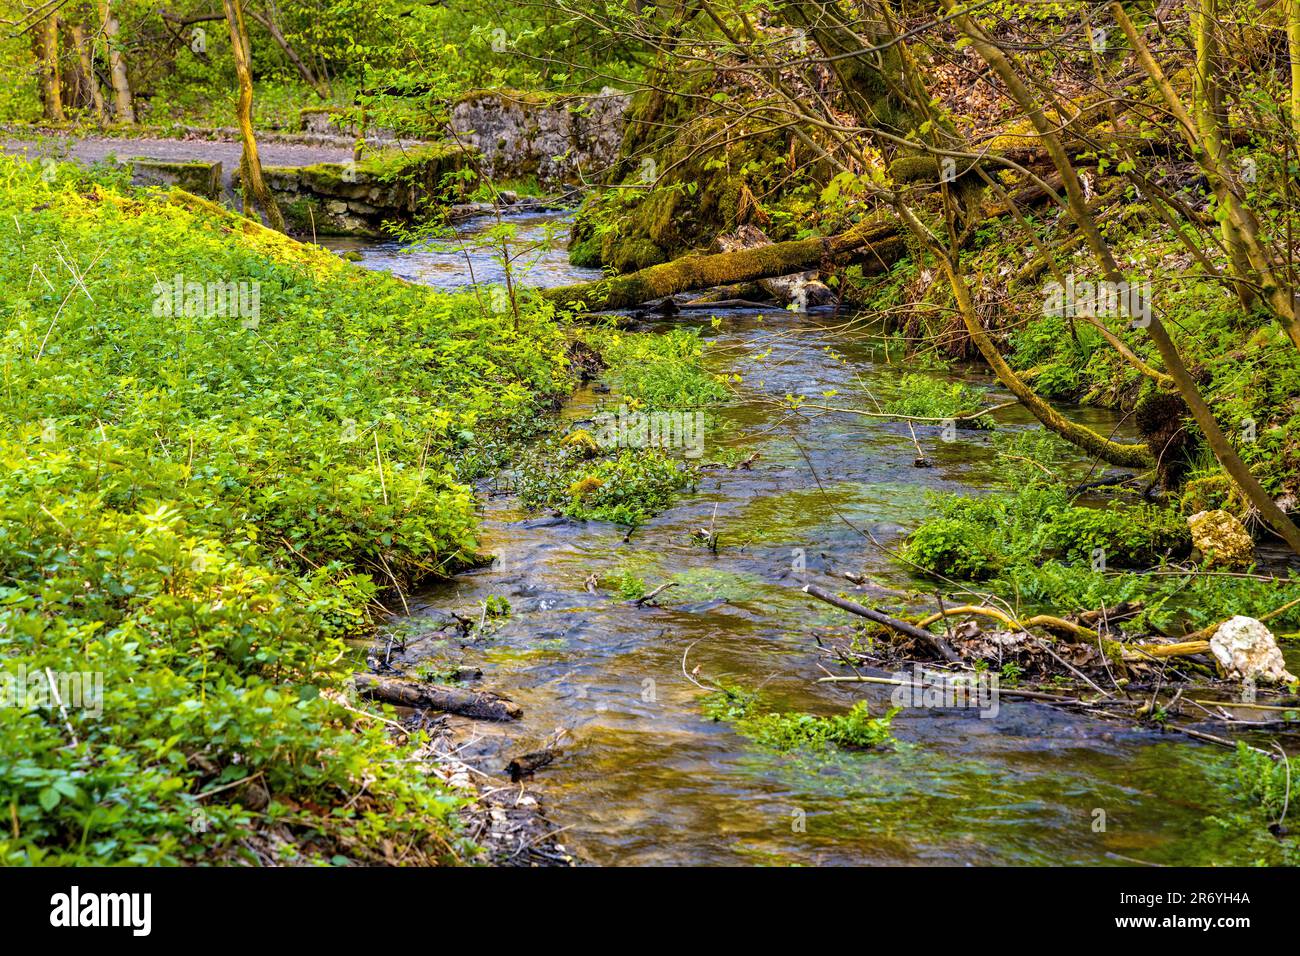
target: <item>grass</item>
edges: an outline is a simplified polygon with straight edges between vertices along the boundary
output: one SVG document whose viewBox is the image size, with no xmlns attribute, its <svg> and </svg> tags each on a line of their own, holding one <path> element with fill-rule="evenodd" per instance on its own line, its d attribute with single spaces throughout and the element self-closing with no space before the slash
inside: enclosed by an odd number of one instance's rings
<svg viewBox="0 0 1300 956">
<path fill-rule="evenodd" d="M 595 342 L 609 368 L 605 378 L 607 383 L 626 400 L 648 409 L 690 410 L 708 407 L 725 399 L 730 393 L 719 377 L 709 373 L 702 365 L 705 343 L 696 330 L 678 328 L 659 335 L 634 334 L 612 331 L 601 333 Z"/>
<path fill-rule="evenodd" d="M 1293 572 L 1275 577 L 1203 575 L 1184 563 L 1191 543 L 1184 516 L 1174 508 L 1111 502 L 1097 508 L 1074 504 L 1060 475 L 1048 476 L 1026 457 L 1051 446 L 1010 440 L 1002 445 L 1015 456 L 1008 459 L 1004 486 L 979 497 L 950 495 L 934 498 L 934 511 L 909 535 L 901 554 L 914 567 L 955 580 L 984 582 L 980 589 L 1000 595 L 1015 607 L 1040 608 L 1057 614 L 1090 610 L 1127 601 L 1142 601 L 1144 608 L 1127 627 L 1180 634 L 1239 614 L 1256 617 L 1300 597 L 1300 577 Z M 1300 609 L 1292 609 L 1270 622 L 1274 631 L 1300 628 Z"/>
</svg>

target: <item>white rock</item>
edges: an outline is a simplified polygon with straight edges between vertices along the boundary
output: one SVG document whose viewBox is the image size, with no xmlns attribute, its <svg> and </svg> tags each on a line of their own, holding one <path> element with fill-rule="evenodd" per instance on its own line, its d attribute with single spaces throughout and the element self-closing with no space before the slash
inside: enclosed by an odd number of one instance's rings
<svg viewBox="0 0 1300 956">
<path fill-rule="evenodd" d="M 1211 651 L 1229 677 L 1264 682 L 1292 683 L 1298 679 L 1287 671 L 1281 651 L 1273 635 L 1263 623 L 1251 617 L 1236 616 L 1223 623 L 1210 640 Z"/>
</svg>

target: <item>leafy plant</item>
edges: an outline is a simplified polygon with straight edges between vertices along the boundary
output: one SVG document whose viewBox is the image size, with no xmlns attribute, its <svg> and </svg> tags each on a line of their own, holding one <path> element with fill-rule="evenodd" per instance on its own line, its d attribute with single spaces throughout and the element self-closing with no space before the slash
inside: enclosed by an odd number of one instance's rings
<svg viewBox="0 0 1300 956">
<path fill-rule="evenodd" d="M 895 742 L 889 727 L 899 708 L 890 709 L 883 717 L 871 718 L 866 700 L 857 702 L 847 714 L 823 716 L 795 712 L 791 713 L 763 711 L 759 694 L 733 686 L 723 685 L 704 699 L 702 706 L 706 715 L 715 721 L 734 723 L 737 731 L 763 745 L 779 751 L 790 751 L 800 749 L 824 749 L 831 745 L 855 749 L 872 749 L 890 746 Z"/>
</svg>

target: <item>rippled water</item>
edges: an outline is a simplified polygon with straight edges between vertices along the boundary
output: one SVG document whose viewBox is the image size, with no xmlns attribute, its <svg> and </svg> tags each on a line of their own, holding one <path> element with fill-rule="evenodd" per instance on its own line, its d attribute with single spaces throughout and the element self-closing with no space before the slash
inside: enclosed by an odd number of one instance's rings
<svg viewBox="0 0 1300 956">
<path fill-rule="evenodd" d="M 493 217 L 480 217 L 464 224 L 454 237 L 413 247 L 396 241 L 377 241 L 340 237 L 322 238 L 321 245 L 339 252 L 354 252 L 360 255 L 359 264 L 368 268 L 391 272 L 402 278 L 450 290 L 471 288 L 475 283 L 492 284 L 505 282 L 505 270 L 501 250 L 485 233 L 498 224 Z M 513 239 L 508 246 L 513 277 L 519 284 L 546 287 L 589 281 L 600 277 L 600 270 L 570 266 L 565 249 L 568 218 L 552 211 L 502 216 L 502 223 L 513 228 Z"/>
<path fill-rule="evenodd" d="M 906 424 L 840 414 L 792 418 L 771 399 L 837 390 L 836 403 L 864 407 L 908 371 L 888 360 L 871 328 L 823 314 L 800 315 L 774 310 L 682 319 L 701 328 L 713 369 L 744 374 L 734 402 L 721 409 L 708 434 L 704 462 L 727 446 L 757 457 L 749 469 L 711 468 L 697 490 L 626 539 L 623 528 L 522 513 L 508 494 L 486 497 L 482 549 L 498 556 L 493 565 L 431 588 L 412 601 L 414 620 L 426 633 L 406 645 L 405 660 L 454 661 L 483 668 L 482 687 L 510 695 L 524 707 L 524 719 L 509 725 L 462 722 L 470 736 L 462 755 L 498 778 L 510 756 L 535 749 L 559 727 L 570 732 L 564 755 L 533 780 L 566 844 L 585 860 L 605 864 L 1076 863 L 1249 863 L 1260 849 L 1234 842 L 1205 818 L 1222 810 L 1223 790 L 1212 783 L 1224 752 L 1177 738 L 1066 714 L 1042 704 L 1003 701 L 995 719 L 965 711 L 906 709 L 893 723 L 902 746 L 893 753 L 775 754 L 701 715 L 699 691 L 683 670 L 761 688 L 779 708 L 840 714 L 865 695 L 877 713 L 887 709 L 889 688 L 818 684 L 817 632 L 843 625 L 848 617 L 801 594 L 791 555 L 802 548 L 811 580 L 839 590 L 843 571 L 863 572 L 879 588 L 915 586 L 904 570 L 873 548 L 850 524 L 889 544 L 926 512 L 928 493 L 986 488 L 999 468 L 985 432 L 960 432 L 958 442 L 942 443 L 931 428 L 916 431 L 935 468 L 920 469 Z M 367 246 L 364 262 L 443 287 L 464 283 L 452 260 Z M 591 594 L 584 585 L 593 572 L 606 579 L 625 568 L 653 585 L 676 580 L 659 607 L 633 607 L 608 591 Z M 497 631 L 465 643 L 444 627 L 449 610 L 476 617 L 489 596 L 506 597 L 513 613 Z M 562 245 L 549 253 L 539 274 L 556 283 L 581 275 L 563 261 Z M 604 397 L 582 390 L 562 413 L 574 420 L 591 417 Z M 716 556 L 690 542 L 691 531 L 714 522 L 722 542 Z M 996 414 L 1002 429 L 1030 428 L 1026 412 L 1012 407 Z M 1075 409 L 1070 413 L 1107 432 L 1115 423 L 1102 411 Z M 970 369 L 962 377 L 997 392 L 990 377 Z M 490 276 L 490 264 L 476 261 L 475 276 Z M 1105 832 L 1095 831 L 1098 809 L 1106 812 Z"/>
</svg>

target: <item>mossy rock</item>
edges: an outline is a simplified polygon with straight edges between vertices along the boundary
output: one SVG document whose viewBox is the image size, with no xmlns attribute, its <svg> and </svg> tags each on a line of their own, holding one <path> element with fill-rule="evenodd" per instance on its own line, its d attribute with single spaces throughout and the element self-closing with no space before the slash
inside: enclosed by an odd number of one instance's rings
<svg viewBox="0 0 1300 956">
<path fill-rule="evenodd" d="M 1187 483 L 1179 497 L 1180 511 L 1190 514 L 1216 510 L 1240 511 L 1243 504 L 1240 493 L 1226 472 L 1195 478 Z"/>
<path fill-rule="evenodd" d="M 603 264 L 601 244 L 599 237 L 589 235 L 575 241 L 572 232 L 568 252 L 570 264 L 584 268 L 600 268 Z"/>
<path fill-rule="evenodd" d="M 132 159 L 129 164 L 132 169 L 132 182 L 138 185 L 151 185 L 174 186 L 204 198 L 215 199 L 221 194 L 222 182 L 222 164 L 197 161 L 173 161 L 140 157 Z"/>
<path fill-rule="evenodd" d="M 623 240 L 610 236 L 602 245 L 602 263 L 621 273 L 634 272 L 647 267 L 668 261 L 669 256 L 666 250 L 649 239 L 639 239 Z"/>
<path fill-rule="evenodd" d="M 380 236 L 384 220 L 415 220 L 432 206 L 457 202 L 473 184 L 473 180 L 456 175 L 469 161 L 470 153 L 456 144 L 435 144 L 420 149 L 382 151 L 351 164 L 323 163 L 300 167 L 267 166 L 262 169 L 269 188 L 275 193 L 290 226 L 297 231 L 322 234 Z"/>
</svg>

